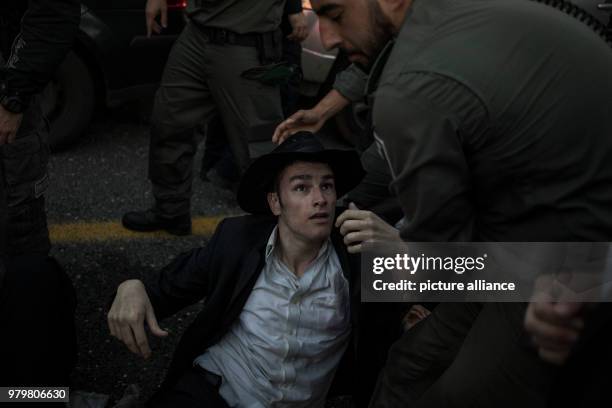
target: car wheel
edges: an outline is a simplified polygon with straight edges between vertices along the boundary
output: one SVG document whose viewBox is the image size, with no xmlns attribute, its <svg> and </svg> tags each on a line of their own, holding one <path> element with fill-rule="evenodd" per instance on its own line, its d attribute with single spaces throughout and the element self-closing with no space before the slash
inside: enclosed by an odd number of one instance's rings
<svg viewBox="0 0 612 408">
<path fill-rule="evenodd" d="M 41 101 L 43 112 L 49 121 L 50 125 L 49 145 L 54 149 L 64 148 L 78 139 L 89 125 L 94 111 L 96 99 L 95 94 L 95 86 L 92 74 L 84 61 L 74 52 L 70 52 L 57 71 L 55 76 L 43 91 Z"/>
</svg>

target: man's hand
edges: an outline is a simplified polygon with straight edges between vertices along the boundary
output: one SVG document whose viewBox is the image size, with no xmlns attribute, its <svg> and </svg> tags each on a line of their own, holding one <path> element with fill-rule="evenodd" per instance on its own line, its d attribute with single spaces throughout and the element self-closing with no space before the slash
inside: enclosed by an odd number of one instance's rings
<svg viewBox="0 0 612 408">
<path fill-rule="evenodd" d="M 354 203 L 349 203 L 349 209 L 344 211 L 337 219 L 335 225 L 340 229 L 340 233 L 344 236 L 344 242 L 349 253 L 360 253 L 363 249 L 363 243 L 367 241 L 371 242 L 378 241 L 388 242 L 391 241 L 401 241 L 398 230 L 384 221 L 371 211 L 359 210 Z"/>
<path fill-rule="evenodd" d="M 428 309 L 423 306 L 419 304 L 414 304 L 407 313 L 402 320 L 403 332 L 408 331 L 418 323 L 423 320 L 427 318 L 431 313 Z"/>
<path fill-rule="evenodd" d="M 298 13 L 288 15 L 288 19 L 290 23 L 293 30 L 287 37 L 289 39 L 294 41 L 301 42 L 305 40 L 309 36 L 309 31 L 308 27 L 307 20 L 305 13 L 303 11 Z"/>
<path fill-rule="evenodd" d="M 273 135 L 272 140 L 275 144 L 280 144 L 288 137 L 300 131 L 317 132 L 324 125 L 325 121 L 340 111 L 351 102 L 336 90 L 332 89 L 315 107 L 309 110 L 300 110 L 277 126 Z"/>
<path fill-rule="evenodd" d="M 144 285 L 140 280 L 128 280 L 119 285 L 115 299 L 108 314 L 108 323 L 111 335 L 119 339 L 134 353 L 146 358 L 150 356 L 151 352 L 144 326 L 145 320 L 152 334 L 159 337 L 164 337 L 168 335 L 168 331 L 162 330 L 159 326 Z"/>
<path fill-rule="evenodd" d="M 545 294 L 541 294 L 528 305 L 524 322 L 527 332 L 531 334 L 534 343 L 537 347 L 540 357 L 544 360 L 554 364 L 560 365 L 565 362 L 584 325 L 583 320 L 580 315 L 583 304 L 575 302 L 552 302 L 550 297 Z"/>
<path fill-rule="evenodd" d="M 146 25 L 147 33 L 147 37 L 150 37 L 152 32 L 160 34 L 162 29 L 167 27 L 167 5 L 166 0 L 147 0 L 145 11 Z M 156 21 L 156 17 L 161 14 L 161 25 Z"/>
<path fill-rule="evenodd" d="M 0 146 L 6 144 L 11 143 L 15 140 L 17 132 L 20 126 L 22 121 L 23 115 L 22 113 L 13 113 L 8 111 L 0 104 Z"/>
<path fill-rule="evenodd" d="M 308 110 L 300 110 L 278 125 L 273 135 L 272 141 L 278 144 L 282 143 L 285 139 L 294 134 L 301 131 L 316 132 L 325 124 L 325 118 L 315 109 Z"/>
</svg>

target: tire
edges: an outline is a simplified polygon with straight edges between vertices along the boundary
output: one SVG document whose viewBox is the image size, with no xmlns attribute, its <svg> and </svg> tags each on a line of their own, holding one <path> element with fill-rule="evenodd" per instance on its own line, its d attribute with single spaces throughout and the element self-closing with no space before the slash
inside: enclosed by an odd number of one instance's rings
<svg viewBox="0 0 612 408">
<path fill-rule="evenodd" d="M 52 149 L 57 150 L 65 148 L 80 138 L 90 123 L 96 104 L 96 96 L 94 79 L 86 63 L 74 52 L 70 52 L 57 71 L 55 76 L 43 91 L 41 101 L 43 112 L 47 118 L 50 125 L 49 144 Z"/>
</svg>

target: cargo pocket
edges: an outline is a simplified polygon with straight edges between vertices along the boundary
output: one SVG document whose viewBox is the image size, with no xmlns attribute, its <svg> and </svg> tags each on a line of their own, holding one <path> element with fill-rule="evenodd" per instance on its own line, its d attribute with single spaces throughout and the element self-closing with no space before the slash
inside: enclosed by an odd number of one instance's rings
<svg viewBox="0 0 612 408">
<path fill-rule="evenodd" d="M 8 190 L 9 205 L 14 204 L 15 200 L 21 202 L 30 198 L 36 198 L 41 197 L 48 185 L 47 170 L 47 166 L 49 158 L 49 150 L 44 138 L 44 130 L 24 137 L 19 138 L 12 143 L 2 146 L 1 154 L 5 180 Z"/>
</svg>

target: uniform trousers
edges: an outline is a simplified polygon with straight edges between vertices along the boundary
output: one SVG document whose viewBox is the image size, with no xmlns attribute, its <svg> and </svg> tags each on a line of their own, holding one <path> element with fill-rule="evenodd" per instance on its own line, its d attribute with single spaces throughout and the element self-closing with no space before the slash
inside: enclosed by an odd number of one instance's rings
<svg viewBox="0 0 612 408">
<path fill-rule="evenodd" d="M 218 115 L 222 120 L 231 149 L 241 173 L 250 163 L 248 141 L 271 137 L 271 131 L 283 119 L 278 86 L 266 85 L 254 80 L 242 78 L 241 74 L 246 70 L 261 65 L 257 47 L 213 43 L 203 30 L 193 23 L 188 23 L 173 48 L 165 68 L 160 87 L 156 94 L 152 116 L 151 140 L 149 154 L 149 174 L 156 203 L 156 209 L 162 216 L 173 217 L 190 213 L 190 202 L 193 173 L 193 159 L 200 141 L 194 129 L 200 122 L 208 122 Z"/>
</svg>

